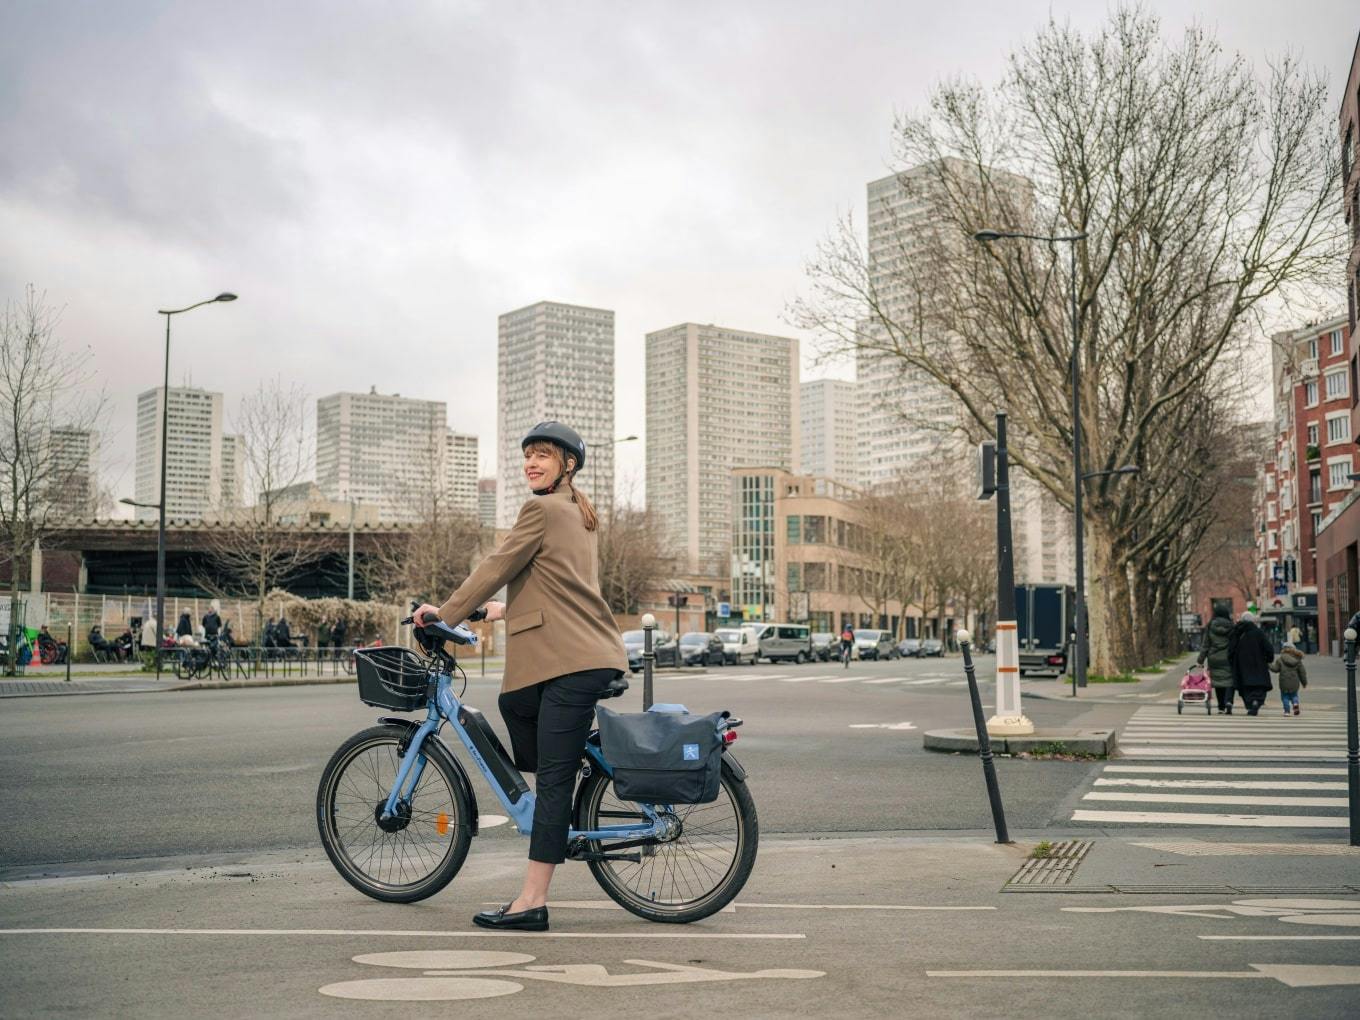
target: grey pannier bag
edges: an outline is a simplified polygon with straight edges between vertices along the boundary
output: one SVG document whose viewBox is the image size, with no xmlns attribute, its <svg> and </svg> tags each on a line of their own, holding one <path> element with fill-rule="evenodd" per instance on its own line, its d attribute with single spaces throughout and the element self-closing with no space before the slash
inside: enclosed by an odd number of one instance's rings
<svg viewBox="0 0 1360 1020">
<path fill-rule="evenodd" d="M 652 804 L 701 804 L 715 801 L 719 795 L 723 743 L 718 728 L 726 713 L 691 716 L 675 706 L 656 706 L 643 713 L 618 713 L 596 705 L 603 756 L 613 769 L 614 793 L 619 799 Z"/>
</svg>

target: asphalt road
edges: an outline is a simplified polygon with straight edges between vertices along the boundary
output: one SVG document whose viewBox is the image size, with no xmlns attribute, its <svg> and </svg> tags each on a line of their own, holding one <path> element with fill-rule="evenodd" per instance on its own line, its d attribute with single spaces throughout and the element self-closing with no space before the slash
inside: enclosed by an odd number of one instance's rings
<svg viewBox="0 0 1360 1020">
<path fill-rule="evenodd" d="M 0 704 L 0 878 L 39 871 L 102 870 L 109 863 L 182 856 L 205 859 L 232 853 L 315 848 L 314 797 L 321 768 L 344 737 L 373 723 L 380 712 L 359 703 L 354 686 L 343 685 L 65 698 L 10 699 Z M 976 759 L 922 750 L 921 730 L 971 724 L 966 688 L 949 685 L 963 676 L 959 659 L 856 662 L 846 671 L 833 664 L 713 668 L 705 675 L 663 672 L 656 680 L 656 701 L 682 701 L 695 710 L 729 709 L 747 720 L 734 751 L 749 770 L 764 833 L 800 835 L 934 831 L 986 832 L 992 824 Z M 1091 763 L 1000 759 L 997 765 L 1011 828 L 1039 829 L 1067 817 L 1070 799 L 1096 768 Z M 1037 724 L 1069 725 L 1091 707 L 1028 699 L 1025 708 Z M 501 729 L 495 703 L 498 680 L 474 678 L 466 697 Z M 491 793 L 474 773 L 474 782 L 483 814 L 500 809 Z M 640 710 L 642 682 L 637 678 L 619 708 Z M 520 840 L 508 827 L 486 830 L 483 841 Z"/>
</svg>

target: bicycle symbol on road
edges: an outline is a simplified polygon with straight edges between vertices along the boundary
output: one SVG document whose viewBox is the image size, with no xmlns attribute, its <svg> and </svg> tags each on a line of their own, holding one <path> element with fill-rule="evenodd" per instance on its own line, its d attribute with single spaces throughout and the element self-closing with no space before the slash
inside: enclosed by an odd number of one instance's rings
<svg viewBox="0 0 1360 1020">
<path fill-rule="evenodd" d="M 365 954 L 352 958 L 357 963 L 375 966 L 413 969 L 425 972 L 419 977 L 361 979 L 330 984 L 319 989 L 321 994 L 333 997 L 373 1001 L 452 1001 L 499 997 L 524 990 L 524 980 L 604 988 L 765 979 L 798 980 L 825 977 L 825 971 L 774 969 L 744 973 L 634 959 L 621 961 L 629 966 L 651 968 L 640 973 L 612 974 L 601 964 L 580 964 L 528 966 L 536 957 L 514 952 L 461 951 L 420 951 Z"/>
</svg>

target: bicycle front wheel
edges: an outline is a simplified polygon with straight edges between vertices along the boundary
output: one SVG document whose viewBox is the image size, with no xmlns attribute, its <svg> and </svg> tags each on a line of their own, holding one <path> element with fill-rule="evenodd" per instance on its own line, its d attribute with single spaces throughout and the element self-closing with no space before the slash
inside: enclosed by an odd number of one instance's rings
<svg viewBox="0 0 1360 1020">
<path fill-rule="evenodd" d="M 623 850 L 619 854 L 641 854 L 641 861 L 589 861 L 589 866 L 598 883 L 615 902 L 636 915 L 660 923 L 689 923 L 712 915 L 730 903 L 742 889 L 754 866 L 758 841 L 758 822 L 754 802 L 744 781 L 738 779 L 724 759 L 719 796 L 712 804 L 677 805 L 674 811 L 682 826 L 681 834 L 671 842 Z M 612 825 L 645 824 L 647 820 L 636 804 L 615 797 L 611 777 L 598 768 L 582 783 L 577 797 L 576 826 L 579 830 L 593 830 Z M 609 852 L 607 843 L 590 841 L 592 852 Z"/>
<path fill-rule="evenodd" d="M 337 750 L 323 772 L 317 795 L 317 823 L 325 852 L 341 875 L 360 892 L 384 902 L 414 902 L 435 894 L 451 881 L 465 860 L 471 841 L 471 810 L 453 759 L 433 735 L 421 746 L 426 764 L 416 785 L 391 819 L 380 820 L 381 812 L 396 777 L 409 729 L 385 724 L 355 734 Z"/>
</svg>

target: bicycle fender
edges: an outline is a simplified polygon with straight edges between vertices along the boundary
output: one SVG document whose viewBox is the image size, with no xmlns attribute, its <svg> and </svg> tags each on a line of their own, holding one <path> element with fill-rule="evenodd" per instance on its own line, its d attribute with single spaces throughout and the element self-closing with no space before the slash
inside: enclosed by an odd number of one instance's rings
<svg viewBox="0 0 1360 1020">
<path fill-rule="evenodd" d="M 730 767 L 731 772 L 734 779 L 741 782 L 745 782 L 748 773 L 731 752 L 725 749 L 723 753 L 723 759 Z"/>
<path fill-rule="evenodd" d="M 440 755 L 450 764 L 470 807 L 470 827 L 471 835 L 475 836 L 479 834 L 479 811 L 477 799 L 469 777 L 461 761 L 447 750 L 445 746 L 433 736 L 425 742 L 424 749 L 431 755 Z M 403 717 L 379 717 L 380 723 L 405 727 L 408 731 L 408 736 L 420 727 L 419 722 Z"/>
</svg>

